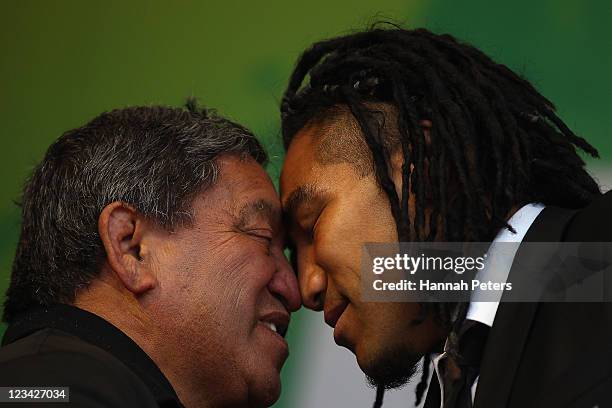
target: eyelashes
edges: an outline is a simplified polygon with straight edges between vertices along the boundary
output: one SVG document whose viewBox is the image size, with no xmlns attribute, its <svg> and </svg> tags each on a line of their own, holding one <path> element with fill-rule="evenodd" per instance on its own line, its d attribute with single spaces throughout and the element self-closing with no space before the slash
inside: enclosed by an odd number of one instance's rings
<svg viewBox="0 0 612 408">
<path fill-rule="evenodd" d="M 267 236 L 265 235 L 250 233 L 251 234 L 248 234 L 256 239 L 266 243 L 266 244 L 270 245 L 272 241 L 272 237 Z"/>
<path fill-rule="evenodd" d="M 271 233 L 264 230 L 257 230 L 253 231 L 246 231 L 247 235 L 254 240 L 265 247 L 267 255 L 271 255 L 271 249 L 272 245 L 273 237 Z"/>
<path fill-rule="evenodd" d="M 320 221 L 323 217 L 323 212 L 324 214 L 325 207 L 323 207 L 316 216 L 310 228 L 306 229 L 305 230 L 311 242 L 314 242 L 315 240 Z"/>
</svg>

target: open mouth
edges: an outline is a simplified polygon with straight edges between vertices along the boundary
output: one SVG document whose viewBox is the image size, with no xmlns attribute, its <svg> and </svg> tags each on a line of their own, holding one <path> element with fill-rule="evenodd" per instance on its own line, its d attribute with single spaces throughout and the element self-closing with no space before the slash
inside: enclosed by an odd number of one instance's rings
<svg viewBox="0 0 612 408">
<path fill-rule="evenodd" d="M 259 323 L 266 327 L 270 330 L 283 338 L 286 336 L 290 319 L 288 314 L 283 313 L 279 312 L 273 312 L 266 315 L 259 319 Z"/>
</svg>

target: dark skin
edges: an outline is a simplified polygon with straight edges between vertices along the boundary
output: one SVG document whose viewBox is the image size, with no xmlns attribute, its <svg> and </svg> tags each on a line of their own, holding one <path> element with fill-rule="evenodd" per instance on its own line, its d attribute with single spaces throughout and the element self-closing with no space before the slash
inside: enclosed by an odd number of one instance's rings
<svg viewBox="0 0 612 408">
<path fill-rule="evenodd" d="M 423 316 L 417 303 L 382 303 L 362 302 L 360 294 L 361 245 L 366 242 L 397 242 L 398 238 L 388 199 L 378 185 L 373 173 L 363 176 L 354 164 L 346 162 L 323 164 L 317 159 L 317 153 L 326 132 L 335 132 L 343 130 L 330 125 L 322 126 L 316 123 L 307 126 L 297 133 L 288 150 L 281 176 L 281 200 L 289 221 L 289 233 L 296 246 L 298 278 L 303 304 L 312 310 L 324 312 L 326 322 L 334 328 L 334 338 L 337 344 L 345 347 L 353 352 L 362 371 L 376 382 L 396 385 L 408 379 L 414 366 L 423 355 L 439 346 L 448 334 L 430 314 Z M 401 180 L 398 170 L 402 162 L 394 158 L 393 177 L 399 192 Z M 335 126 L 342 127 L 347 122 L 340 121 Z"/>
</svg>

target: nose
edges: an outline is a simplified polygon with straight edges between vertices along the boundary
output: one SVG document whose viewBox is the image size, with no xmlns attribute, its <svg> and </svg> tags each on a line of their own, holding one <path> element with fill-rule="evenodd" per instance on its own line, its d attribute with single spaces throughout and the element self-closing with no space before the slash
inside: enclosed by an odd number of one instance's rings
<svg viewBox="0 0 612 408">
<path fill-rule="evenodd" d="M 317 265 L 313 260 L 312 246 L 311 248 L 300 248 L 297 259 L 298 275 L 299 286 L 304 306 L 315 311 L 321 311 L 323 308 L 327 286 L 327 276 L 324 270 Z"/>
<path fill-rule="evenodd" d="M 275 258 L 277 264 L 275 273 L 268 284 L 268 288 L 270 292 L 280 299 L 289 312 L 295 312 L 301 307 L 301 299 L 296 276 L 291 266 L 286 259 L 283 253 L 279 251 L 279 254 Z"/>
</svg>

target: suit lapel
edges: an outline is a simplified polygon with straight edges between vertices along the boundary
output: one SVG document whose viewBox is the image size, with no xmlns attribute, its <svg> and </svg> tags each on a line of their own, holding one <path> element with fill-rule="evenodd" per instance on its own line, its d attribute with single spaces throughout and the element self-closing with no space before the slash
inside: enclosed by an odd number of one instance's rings
<svg viewBox="0 0 612 408">
<path fill-rule="evenodd" d="M 484 351 L 474 404 L 474 408 L 507 407 L 516 373 L 522 358 L 523 351 L 536 312 L 538 307 L 538 303 L 505 302 L 508 297 L 506 291 L 500 304 Z M 569 221 L 576 211 L 567 210 L 556 207 L 546 207 L 536 219 L 528 231 L 522 242 L 558 242 L 562 240 L 564 230 Z M 510 281 L 516 280 L 518 272 L 514 265 L 509 274 Z M 518 250 L 515 258 L 526 256 L 527 250 L 521 245 Z"/>
</svg>

